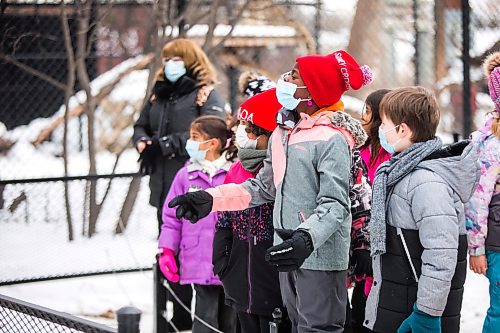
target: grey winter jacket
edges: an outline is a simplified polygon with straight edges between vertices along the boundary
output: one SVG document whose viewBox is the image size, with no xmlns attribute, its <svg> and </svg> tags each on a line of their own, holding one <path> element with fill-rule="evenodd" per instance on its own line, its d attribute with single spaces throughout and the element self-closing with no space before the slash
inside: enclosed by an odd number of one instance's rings
<svg viewBox="0 0 500 333">
<path fill-rule="evenodd" d="M 479 167 L 476 156 L 470 144 L 464 150 L 461 155 L 423 161 L 409 174 L 402 179 L 395 185 L 389 198 L 386 219 L 388 225 L 406 230 L 417 230 L 420 242 L 424 249 L 421 257 L 422 263 L 416 302 L 418 309 L 434 316 L 441 316 L 445 308 L 451 283 L 457 262 L 457 254 L 459 235 L 465 235 L 465 221 L 463 204 L 470 198 L 479 178 Z M 382 271 L 388 270 L 381 266 L 382 256 L 378 255 L 374 257 L 374 283 L 368 298 L 366 309 L 365 325 L 372 329 L 377 319 L 377 312 L 379 304 L 379 293 L 382 286 Z"/>
<path fill-rule="evenodd" d="M 356 135 L 350 130 L 358 122 L 347 115 L 343 128 L 332 125 L 332 112 L 324 112 L 312 117 L 302 114 L 302 118 L 293 129 L 276 128 L 269 142 L 268 155 L 264 161 L 264 165 L 257 176 L 240 185 L 228 184 L 208 191 L 214 198 L 213 210 L 221 211 L 243 209 L 274 201 L 273 223 L 275 229 L 304 229 L 311 235 L 314 251 L 305 261 L 301 268 L 322 271 L 346 270 L 348 265 L 351 223 L 349 192 L 349 177 L 351 162 L 351 148 L 355 147 Z M 275 234 L 274 245 L 283 241 Z M 304 216 L 304 221 L 298 216 Z"/>
</svg>

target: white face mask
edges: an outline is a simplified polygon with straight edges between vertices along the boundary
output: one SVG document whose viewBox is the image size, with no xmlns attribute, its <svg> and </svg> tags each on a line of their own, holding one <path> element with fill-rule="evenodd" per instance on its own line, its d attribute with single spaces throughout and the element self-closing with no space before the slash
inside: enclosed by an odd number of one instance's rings
<svg viewBox="0 0 500 333">
<path fill-rule="evenodd" d="M 256 149 L 257 143 L 257 139 L 251 139 L 248 137 L 248 133 L 246 131 L 246 126 L 242 124 L 239 124 L 237 128 L 235 135 L 236 144 L 241 148 L 248 149 Z"/>
</svg>

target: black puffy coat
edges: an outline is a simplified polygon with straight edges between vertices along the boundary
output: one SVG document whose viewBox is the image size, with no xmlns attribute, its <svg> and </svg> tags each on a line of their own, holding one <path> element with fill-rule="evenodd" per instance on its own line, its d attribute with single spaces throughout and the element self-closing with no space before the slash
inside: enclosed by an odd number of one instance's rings
<svg viewBox="0 0 500 333">
<path fill-rule="evenodd" d="M 139 117 L 134 126 L 133 142 L 136 147 L 138 141 L 155 137 L 159 139 L 162 152 L 155 160 L 155 169 L 150 176 L 150 204 L 160 209 L 175 175 L 184 164 L 189 159 L 184 147 L 189 136 L 189 126 L 194 119 L 202 115 L 216 115 L 225 118 L 224 106 L 225 102 L 215 90 L 211 90 L 205 102 L 201 96 L 206 87 L 201 86 L 198 82 L 187 75 L 185 75 L 173 84 L 168 81 L 157 81 L 153 88 L 152 96 L 143 108 Z"/>
</svg>

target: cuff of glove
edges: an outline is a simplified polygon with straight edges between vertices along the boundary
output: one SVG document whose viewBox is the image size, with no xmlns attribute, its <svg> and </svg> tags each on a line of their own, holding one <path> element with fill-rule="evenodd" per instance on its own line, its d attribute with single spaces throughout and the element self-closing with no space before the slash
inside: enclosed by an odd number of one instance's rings
<svg viewBox="0 0 500 333">
<path fill-rule="evenodd" d="M 299 228 L 296 232 L 300 234 L 303 238 L 305 242 L 307 248 L 312 252 L 314 249 L 314 248 L 311 235 L 307 231 L 300 229 Z"/>
</svg>

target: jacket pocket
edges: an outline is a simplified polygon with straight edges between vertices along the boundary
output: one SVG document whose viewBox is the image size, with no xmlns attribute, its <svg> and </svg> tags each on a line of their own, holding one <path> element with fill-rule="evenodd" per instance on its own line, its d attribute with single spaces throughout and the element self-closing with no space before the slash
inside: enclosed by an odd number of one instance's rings
<svg viewBox="0 0 500 333">
<path fill-rule="evenodd" d="M 199 242 L 199 236 L 187 236 L 182 239 L 180 247 L 181 249 L 179 254 L 180 268 L 181 274 L 185 277 L 192 277 L 197 275 L 197 265 L 200 259 L 200 249 L 198 248 Z"/>
</svg>

